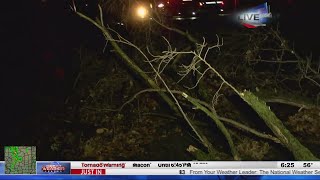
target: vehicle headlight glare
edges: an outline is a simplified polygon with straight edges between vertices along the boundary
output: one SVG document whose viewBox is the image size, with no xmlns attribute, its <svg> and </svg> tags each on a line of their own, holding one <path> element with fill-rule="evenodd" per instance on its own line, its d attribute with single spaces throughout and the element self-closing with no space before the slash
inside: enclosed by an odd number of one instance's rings
<svg viewBox="0 0 320 180">
<path fill-rule="evenodd" d="M 148 11 L 145 7 L 141 6 L 139 6 L 136 11 L 138 17 L 143 19 L 144 18 L 148 15 Z"/>
<path fill-rule="evenodd" d="M 158 8 L 163 8 L 164 6 L 163 2 L 162 4 L 161 2 L 159 5 L 158 3 Z"/>
</svg>

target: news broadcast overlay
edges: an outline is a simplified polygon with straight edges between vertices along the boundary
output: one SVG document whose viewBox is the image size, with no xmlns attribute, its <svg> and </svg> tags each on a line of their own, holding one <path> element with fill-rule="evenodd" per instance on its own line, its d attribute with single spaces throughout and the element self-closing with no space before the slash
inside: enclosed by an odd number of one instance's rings
<svg viewBox="0 0 320 180">
<path fill-rule="evenodd" d="M 4 170 L 5 174 L 35 174 L 36 172 L 36 147 L 34 146 L 5 146 L 4 149 L 4 160 L 5 158 Z M 3 171 L 1 170 L 0 170 L 1 173 Z M 2 167 L 1 165 L 0 168 Z"/>
<path fill-rule="evenodd" d="M 270 7 L 267 2 L 265 3 L 264 3 L 246 10 L 236 13 L 235 17 L 234 17 L 236 21 L 237 21 L 244 26 L 248 28 L 256 28 L 261 26 L 265 26 L 271 21 L 272 15 L 271 10 L 270 12 Z"/>
<path fill-rule="evenodd" d="M 0 175 L 15 175 L 31 174 L 52 176 L 53 175 L 249 175 L 247 176 L 254 175 L 258 176 L 265 175 L 320 175 L 320 161 L 246 161 L 36 161 L 36 146 L 6 146 L 4 151 L 5 155 L 5 161 L 0 161 Z"/>
<path fill-rule="evenodd" d="M 131 161 L 112 161 L 108 162 L 92 161 L 36 161 L 36 171 L 23 171 L 19 174 L 59 175 L 63 174 L 74 175 L 320 175 L 320 161 L 308 161 L 304 162 L 296 161 L 285 161 L 281 162 L 275 161 L 202 161 L 179 161 L 175 162 L 169 161 L 148 161 L 144 162 L 138 161 L 137 162 Z M 15 168 L 7 170 L 8 167 L 5 161 L 0 161 L 0 174 L 17 174 Z M 19 168 L 22 169 L 30 169 L 27 167 Z"/>
</svg>

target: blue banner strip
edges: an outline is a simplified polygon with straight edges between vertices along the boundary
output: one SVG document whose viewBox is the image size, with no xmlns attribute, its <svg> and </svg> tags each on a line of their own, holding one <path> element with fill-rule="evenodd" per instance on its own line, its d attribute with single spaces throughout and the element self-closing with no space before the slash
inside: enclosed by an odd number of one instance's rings
<svg viewBox="0 0 320 180">
<path fill-rule="evenodd" d="M 0 163 L 0 174 L 5 174 L 5 164 L 4 163 Z"/>
</svg>

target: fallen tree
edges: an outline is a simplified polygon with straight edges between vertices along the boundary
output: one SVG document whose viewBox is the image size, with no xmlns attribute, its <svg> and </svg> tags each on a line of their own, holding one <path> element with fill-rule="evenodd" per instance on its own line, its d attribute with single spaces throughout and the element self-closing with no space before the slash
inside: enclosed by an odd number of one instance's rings
<svg viewBox="0 0 320 180">
<path fill-rule="evenodd" d="M 104 26 L 101 7 L 100 10 L 100 20 L 95 21 L 84 15 L 79 12 L 76 12 L 79 16 L 89 21 L 101 30 L 107 41 L 110 42 L 115 51 L 130 69 L 136 74 L 144 80 L 147 85 L 158 92 L 161 97 L 175 113 L 180 114 L 187 122 L 193 130 L 201 142 L 208 148 L 209 154 L 207 155 L 207 159 L 212 159 L 212 153 L 216 154 L 216 151 L 207 139 L 192 122 L 188 116 L 187 116 L 179 102 L 178 97 L 174 94 L 174 90 L 167 83 L 161 74 L 167 65 L 179 54 L 184 54 L 193 56 L 192 62 L 187 65 L 182 65 L 182 70 L 178 73 L 182 78 L 177 82 L 179 82 L 189 75 L 190 73 L 197 74 L 199 77 L 195 85 L 186 89 L 192 89 L 197 86 L 205 75 L 210 72 L 217 76 L 220 81 L 222 81 L 220 87 L 214 96 L 213 103 L 218 99 L 222 87 L 225 86 L 229 88 L 252 108 L 260 117 L 271 130 L 282 145 L 291 151 L 296 160 L 316 160 L 317 158 L 292 135 L 270 109 L 265 102 L 259 99 L 252 93 L 248 91 L 240 91 L 229 83 L 218 71 L 207 62 L 207 55 L 211 49 L 218 48 L 223 45 L 218 42 L 215 46 L 208 47 L 205 41 L 201 44 L 196 44 L 197 50 L 184 52 L 180 52 L 173 49 L 168 41 L 168 51 L 163 51 L 161 55 L 154 55 L 149 51 L 150 55 L 146 55 L 142 50 L 128 40 L 117 34 L 117 39 L 113 38 L 110 32 L 112 29 Z M 231 136 L 228 130 L 223 124 L 214 108 L 214 104 L 209 106 L 204 104 L 199 100 L 192 97 L 186 92 L 178 93 L 199 110 L 205 113 L 217 126 L 225 137 L 230 147 L 234 160 L 240 160 L 241 158 L 235 147 Z M 137 50 L 144 59 L 145 62 L 149 64 L 156 76 L 161 82 L 169 96 L 159 89 L 162 89 L 138 66 L 134 62 L 123 50 L 119 45 L 119 43 L 127 45 Z M 183 35 L 190 35 L 181 33 Z"/>
</svg>

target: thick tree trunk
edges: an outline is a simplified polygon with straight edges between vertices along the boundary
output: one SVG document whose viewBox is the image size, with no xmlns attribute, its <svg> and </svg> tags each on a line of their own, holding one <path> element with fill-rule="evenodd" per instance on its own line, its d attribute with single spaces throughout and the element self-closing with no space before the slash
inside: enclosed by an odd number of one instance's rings
<svg viewBox="0 0 320 180">
<path fill-rule="evenodd" d="M 318 158 L 313 155 L 311 151 L 301 144 L 291 133 L 276 116 L 270 109 L 271 108 L 266 105 L 265 101 L 258 99 L 259 98 L 251 93 L 252 92 L 245 91 L 244 93 L 240 95 L 245 102 L 252 108 L 257 112 L 261 119 L 263 119 L 265 123 L 272 131 L 275 135 L 281 142 L 282 146 L 283 145 L 290 150 L 293 154 L 296 160 L 318 160 Z"/>
</svg>

